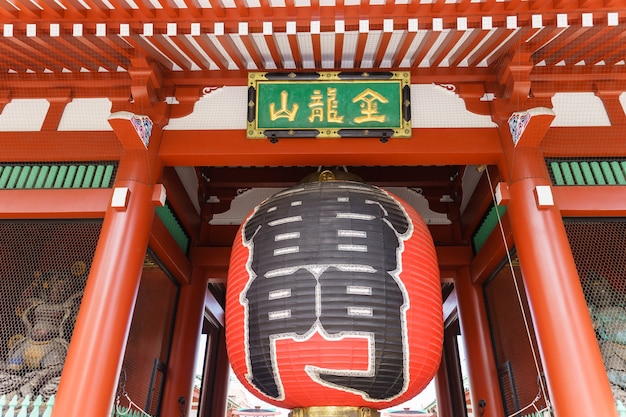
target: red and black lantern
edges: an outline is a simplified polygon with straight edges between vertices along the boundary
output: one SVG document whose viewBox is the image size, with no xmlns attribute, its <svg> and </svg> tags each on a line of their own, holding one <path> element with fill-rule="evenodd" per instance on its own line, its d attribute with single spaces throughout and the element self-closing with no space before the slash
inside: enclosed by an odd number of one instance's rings
<svg viewBox="0 0 626 417">
<path fill-rule="evenodd" d="M 286 408 L 322 406 L 365 406 L 382 409 L 404 402 L 419 393 L 433 377 L 438 367 L 443 337 L 441 294 L 438 265 L 432 238 L 423 220 L 411 207 L 379 188 L 353 181 L 326 181 L 301 184 L 276 194 L 255 208 L 242 225 L 233 246 L 227 285 L 226 316 L 226 334 L 228 351 L 233 371 L 249 390 L 269 403 Z"/>
</svg>

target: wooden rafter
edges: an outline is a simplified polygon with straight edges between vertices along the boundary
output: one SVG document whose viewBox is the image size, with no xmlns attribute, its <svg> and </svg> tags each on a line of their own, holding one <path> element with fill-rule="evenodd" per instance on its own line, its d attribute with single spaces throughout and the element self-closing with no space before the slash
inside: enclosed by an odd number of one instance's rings
<svg viewBox="0 0 626 417">
<path fill-rule="evenodd" d="M 471 59 L 468 59 L 468 66 L 474 66 L 479 64 L 491 54 L 497 46 L 501 44 L 510 34 L 507 30 L 503 29 L 496 29 L 493 35 L 472 55 Z M 493 59 L 497 59 L 500 57 L 497 56 Z"/>
<path fill-rule="evenodd" d="M 82 0 L 89 8 L 92 18 L 98 19 L 102 19 L 106 20 L 110 17 L 111 13 L 110 9 L 100 0 Z M 89 15 L 89 11 L 87 14 Z"/>
<path fill-rule="evenodd" d="M 271 55 L 273 61 L 278 69 L 284 69 L 284 63 L 279 51 L 276 45 L 273 35 L 263 35 L 266 42 Z"/>
<path fill-rule="evenodd" d="M 377 53 L 375 55 L 373 65 L 374 68 L 380 68 L 382 63 L 390 41 L 392 36 L 392 31 L 383 31 L 380 38 L 377 49 Z"/>
<path fill-rule="evenodd" d="M 107 43 L 102 41 L 106 37 L 86 36 L 76 37 L 76 41 L 81 43 L 87 47 L 89 51 L 96 55 L 102 56 L 104 60 L 111 64 L 106 68 L 110 71 L 116 71 L 118 66 L 123 68 L 128 66 L 128 62 L 123 55 L 120 54 Z"/>
<path fill-rule="evenodd" d="M 287 34 L 287 37 L 289 44 L 293 60 L 297 69 L 302 69 L 302 56 L 296 34 Z"/>
<path fill-rule="evenodd" d="M 425 38 L 423 39 L 414 55 L 411 59 L 412 68 L 417 68 L 424 59 L 441 34 L 441 32 L 429 31 Z"/>
<path fill-rule="evenodd" d="M 180 53 L 169 41 L 170 40 L 163 35 L 158 35 L 150 37 L 151 43 L 155 46 L 171 61 L 184 70 L 191 70 L 193 59 L 188 55 L 184 53 Z"/>
<path fill-rule="evenodd" d="M 459 65 L 467 55 L 467 54 L 472 52 L 482 41 L 489 32 L 481 30 L 474 30 L 464 41 L 462 45 L 450 56 L 449 63 L 450 66 L 455 67 Z"/>
<path fill-rule="evenodd" d="M 440 44 L 439 48 L 435 52 L 433 58 L 429 64 L 433 67 L 438 67 L 451 50 L 455 47 L 457 43 L 461 38 L 463 36 L 464 32 L 456 30 L 451 30 L 445 37 L 444 41 Z"/>
<path fill-rule="evenodd" d="M 226 35 L 214 35 L 215 41 L 227 52 L 228 56 L 238 69 L 246 69 L 247 67 L 246 63 L 244 58 L 237 48 L 237 47 L 233 42 L 230 34 Z"/>
<path fill-rule="evenodd" d="M 587 32 L 590 29 L 586 27 L 570 27 L 559 34 L 557 38 L 552 40 L 549 44 L 545 45 L 534 54 L 534 60 L 537 62 L 544 60 L 548 66 L 561 61 L 562 59 L 562 51 L 578 38 Z"/>
</svg>

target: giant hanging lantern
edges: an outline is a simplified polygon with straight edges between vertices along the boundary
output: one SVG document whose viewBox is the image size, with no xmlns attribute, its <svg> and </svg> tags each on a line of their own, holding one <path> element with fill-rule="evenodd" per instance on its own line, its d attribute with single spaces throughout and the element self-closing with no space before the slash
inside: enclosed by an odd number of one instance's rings
<svg viewBox="0 0 626 417">
<path fill-rule="evenodd" d="M 276 194 L 255 208 L 242 225 L 233 246 L 227 284 L 226 309 L 226 341 L 233 371 L 251 392 L 269 403 L 286 408 L 304 408 L 328 406 L 387 408 L 410 399 L 422 390 L 434 376 L 439 364 L 443 335 L 441 292 L 437 259 L 432 239 L 423 220 L 410 206 L 379 188 L 358 182 L 333 180 L 304 183 Z"/>
</svg>

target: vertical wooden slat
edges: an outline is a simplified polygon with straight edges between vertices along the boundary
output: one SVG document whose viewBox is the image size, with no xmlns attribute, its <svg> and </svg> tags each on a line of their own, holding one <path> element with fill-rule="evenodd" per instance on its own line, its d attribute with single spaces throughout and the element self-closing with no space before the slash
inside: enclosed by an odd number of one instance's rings
<svg viewBox="0 0 626 417">
<path fill-rule="evenodd" d="M 37 165 L 33 165 L 35 166 L 32 166 L 29 174 L 27 180 L 26 178 L 25 187 L 26 189 L 34 188 L 37 179 L 41 168 L 41 166 Z"/>
<path fill-rule="evenodd" d="M 606 181 L 604 177 L 603 173 L 600 167 L 600 164 L 596 161 L 594 161 L 590 163 L 591 168 L 597 184 L 602 185 L 606 185 Z"/>
<path fill-rule="evenodd" d="M 14 166 L 8 181 L 5 187 L 10 189 L 14 188 L 18 181 L 22 168 L 21 166 Z"/>
<path fill-rule="evenodd" d="M 15 417 L 15 407 L 17 406 L 18 402 L 18 396 L 14 395 L 12 399 L 10 400 L 8 409 L 6 413 L 3 417 Z"/>
<path fill-rule="evenodd" d="M 70 165 L 68 168 L 62 187 L 65 188 L 71 188 L 72 186 L 75 175 L 76 175 L 77 167 L 76 165 Z"/>
<path fill-rule="evenodd" d="M 105 166 L 103 165 L 98 165 L 95 170 L 94 177 L 91 186 L 95 188 L 103 188 L 102 181 L 104 176 L 105 170 Z"/>
<path fill-rule="evenodd" d="M 55 395 L 54 395 L 50 397 L 46 404 L 46 408 L 44 412 L 42 417 L 50 417 L 52 414 L 52 410 L 54 405 L 55 399 Z"/>
<path fill-rule="evenodd" d="M 25 188 L 25 185 L 29 176 L 31 170 L 31 166 L 25 165 L 27 166 L 22 166 L 22 170 L 15 185 L 15 188 L 19 188 L 20 189 Z"/>
<path fill-rule="evenodd" d="M 614 175 L 618 184 L 622 185 L 626 184 L 626 179 L 622 170 L 619 164 L 620 163 L 616 161 L 612 161 L 610 164 Z"/>
<path fill-rule="evenodd" d="M 17 415 L 17 417 L 27 417 L 27 410 L 30 404 L 30 395 L 27 395 L 22 401 L 20 405 L 20 410 Z"/>
<path fill-rule="evenodd" d="M 94 177 L 95 169 L 96 169 L 94 165 L 88 165 L 86 169 L 83 181 L 81 185 L 82 188 L 91 188 L 92 186 L 92 182 Z"/>
<path fill-rule="evenodd" d="M 64 181 L 66 177 L 68 169 L 68 165 L 61 165 L 58 170 L 56 178 L 54 183 L 53 188 L 62 188 L 63 186 Z"/>
<path fill-rule="evenodd" d="M 111 186 L 111 183 L 113 175 L 114 166 L 112 165 L 107 165 L 105 169 L 104 175 L 102 181 L 101 187 L 103 188 L 107 188 Z"/>
<path fill-rule="evenodd" d="M 4 166 L 2 172 L 0 176 L 0 189 L 6 188 L 6 185 L 10 177 L 11 172 L 12 170 L 12 166 Z"/>
<path fill-rule="evenodd" d="M 38 395 L 34 401 L 33 404 L 33 408 L 29 417 L 39 417 L 40 415 L 41 407 L 43 403 L 43 399 L 41 395 Z"/>
<path fill-rule="evenodd" d="M 42 166 L 41 166 L 36 180 L 35 183 L 34 187 L 38 189 L 44 188 L 44 185 L 46 182 L 46 180 L 50 171 L 50 166 L 46 165 Z"/>
<path fill-rule="evenodd" d="M 570 164 L 567 162 L 562 162 L 561 167 L 563 175 L 565 181 L 564 181 L 566 185 L 574 185 L 575 183 L 570 167 Z"/>
<path fill-rule="evenodd" d="M 47 177 L 45 182 L 44 187 L 45 188 L 49 189 L 54 187 L 57 175 L 59 171 L 59 166 L 55 165 L 54 165 L 50 167 L 50 171 Z"/>
<path fill-rule="evenodd" d="M 551 161 L 550 166 L 554 179 L 555 186 L 556 185 L 563 185 L 565 184 L 561 170 L 558 162 L 552 162 Z"/>
<path fill-rule="evenodd" d="M 585 185 L 585 181 L 584 176 L 580 167 L 580 164 L 575 161 L 570 164 L 576 183 L 576 185 Z"/>
<path fill-rule="evenodd" d="M 588 162 L 584 161 L 580 163 L 580 167 L 581 169 L 587 185 L 595 185 L 596 183 L 591 169 Z"/>
<path fill-rule="evenodd" d="M 82 185 L 85 174 L 86 168 L 84 165 L 79 165 L 76 170 L 76 174 L 72 183 L 72 188 L 80 188 Z"/>
<path fill-rule="evenodd" d="M 610 165 L 608 161 L 603 161 L 599 163 L 604 177 L 606 181 L 609 185 L 616 185 L 617 183 L 614 176 Z"/>
</svg>

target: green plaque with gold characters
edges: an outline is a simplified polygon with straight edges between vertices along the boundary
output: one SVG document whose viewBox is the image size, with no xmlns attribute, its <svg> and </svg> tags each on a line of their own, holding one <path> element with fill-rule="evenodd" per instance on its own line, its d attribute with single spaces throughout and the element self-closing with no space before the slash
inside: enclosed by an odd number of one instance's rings
<svg viewBox="0 0 626 417">
<path fill-rule="evenodd" d="M 248 75 L 248 97 L 247 138 L 267 138 L 271 139 L 313 137 L 327 138 L 334 137 L 372 137 L 384 140 L 391 138 L 411 138 L 410 79 L 410 72 L 382 72 L 364 73 L 332 72 L 297 73 L 275 73 L 253 72 Z"/>
</svg>

